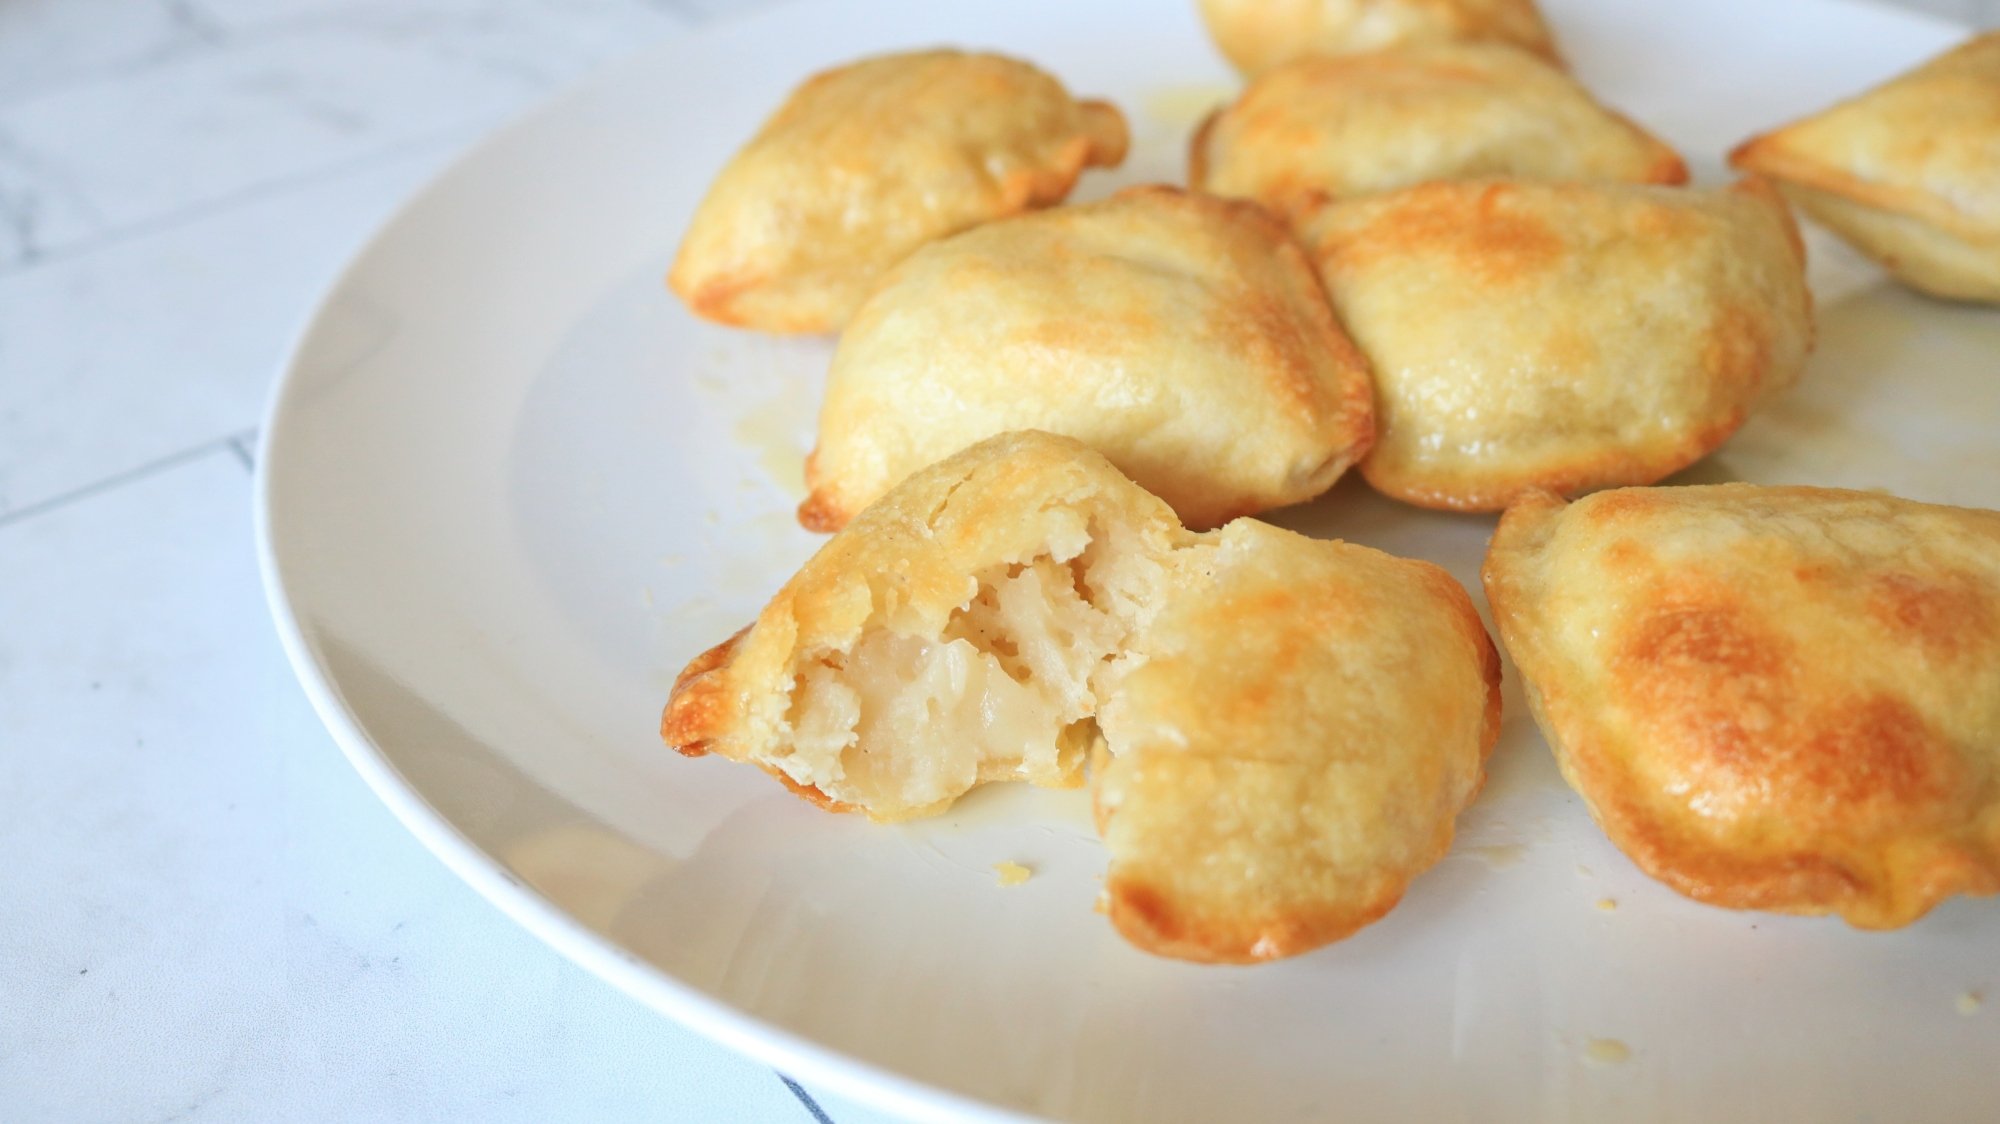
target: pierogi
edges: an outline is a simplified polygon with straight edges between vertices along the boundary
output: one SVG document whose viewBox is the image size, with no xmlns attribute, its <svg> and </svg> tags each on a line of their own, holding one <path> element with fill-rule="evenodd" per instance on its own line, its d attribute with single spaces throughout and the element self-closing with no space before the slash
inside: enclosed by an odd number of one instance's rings
<svg viewBox="0 0 2000 1124">
<path fill-rule="evenodd" d="M 1313 269 L 1282 223 L 1256 205 L 1154 186 L 1129 189 L 1103 202 L 1063 207 L 993 223 L 926 247 L 894 269 L 844 332 L 832 362 L 799 521 L 813 530 L 835 530 L 907 475 L 986 437 L 1019 428 L 1072 435 L 1090 445 L 1197 528 L 1313 497 L 1325 490 L 1368 449 L 1375 429 L 1367 365 L 1340 327 Z"/>
<path fill-rule="evenodd" d="M 2000 892 L 2000 513 L 1922 504 L 1879 494 L 1815 488 L 1728 485 L 1610 490 L 1572 503 L 1543 492 L 1510 507 L 1492 541 L 1482 575 L 1499 633 L 1523 676 L 1525 692 L 1565 774 L 1612 841 L 1648 873 L 1697 900 L 1726 907 L 1840 916 L 1860 928 L 1907 925 L 1950 894 Z"/>
<path fill-rule="evenodd" d="M 1797 381 L 1810 349 L 1814 329 L 1802 245 L 1787 206 L 1768 185 L 1750 179 L 1728 189 L 1701 190 L 1625 184 L 1476 180 L 1430 183 L 1395 192 L 1328 203 L 1306 214 L 1299 227 L 1342 321 L 1370 362 L 1377 389 L 1378 440 L 1359 468 L 1372 487 L 1421 507 L 1494 511 L 1534 488 L 1571 495 L 1601 487 L 1651 483 L 1706 456 L 1737 430 L 1760 404 Z"/>
<path fill-rule="evenodd" d="M 1448 849 L 1456 816 L 1478 789 L 1499 722 L 1498 658 L 1465 592 L 1438 567 L 1347 544 L 1312 540 L 1247 519 L 1198 535 L 1097 453 L 1069 438 L 1027 431 L 996 436 L 907 478 L 824 546 L 741 634 L 692 662 L 678 680 L 662 721 L 663 738 L 686 755 L 713 753 L 759 766 L 814 804 L 890 822 L 938 813 L 981 782 L 1017 779 L 1055 788 L 1080 784 L 1094 756 L 1095 804 L 1111 855 L 1104 905 L 1116 928 L 1141 949 L 1197 961 L 1251 962 L 1295 954 L 1343 936 L 1387 913 L 1408 883 Z"/>
<path fill-rule="evenodd" d="M 1743 143 L 1730 158 L 1739 167 L 1768 176 L 1809 215 L 1830 228 L 1909 285 L 1935 296 L 2000 304 L 2000 31 L 1983 34 L 1909 73 L 1820 113 Z"/>
<path fill-rule="evenodd" d="M 1075 100 L 1056 79 L 1027 63 L 995 54 L 936 50 L 871 57 L 818 74 L 803 83 L 721 171 L 696 212 L 668 276 L 668 286 L 699 316 L 722 323 L 776 333 L 825 333 L 840 329 L 886 270 L 927 242 L 988 221 L 1061 201 L 1087 166 L 1116 166 L 1124 157 L 1129 137 L 1122 113 L 1106 102 Z"/>
<path fill-rule="evenodd" d="M 1314 200 L 1396 189 L 1431 180 L 1507 176 L 1547 179 L 1598 179 L 1667 184 L 1685 182 L 1687 170 L 1673 149 L 1596 101 L 1580 84 L 1544 60 L 1503 42 L 1446 42 L 1338 57 L 1308 56 L 1255 77 L 1239 98 L 1204 122 L 1190 146 L 1190 184 L 1198 190 L 1255 200 L 1287 216 Z"/>
</svg>

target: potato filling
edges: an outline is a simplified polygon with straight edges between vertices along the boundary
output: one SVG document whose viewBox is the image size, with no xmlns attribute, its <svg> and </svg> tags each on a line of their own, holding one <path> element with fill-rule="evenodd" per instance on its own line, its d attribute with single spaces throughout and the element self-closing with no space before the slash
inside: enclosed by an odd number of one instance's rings
<svg viewBox="0 0 2000 1124">
<path fill-rule="evenodd" d="M 797 680 L 790 714 L 792 751 L 776 763 L 794 778 L 844 800 L 928 809 L 947 803 L 979 782 L 1014 779 L 1055 786 L 1075 783 L 1094 733 L 1095 681 L 1124 641 L 1127 626 L 1093 602 L 1088 577 L 1093 551 L 1064 562 L 1046 554 L 1026 564 L 1000 565 L 978 576 L 975 596 L 953 613 L 939 637 L 920 637 L 871 628 L 847 653 L 830 653 L 812 664 Z"/>
</svg>

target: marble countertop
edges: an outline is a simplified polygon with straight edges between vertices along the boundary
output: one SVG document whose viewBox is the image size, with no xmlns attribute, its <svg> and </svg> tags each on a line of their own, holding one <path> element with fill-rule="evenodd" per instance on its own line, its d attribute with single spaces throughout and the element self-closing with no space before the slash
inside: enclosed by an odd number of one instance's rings
<svg viewBox="0 0 2000 1124">
<path fill-rule="evenodd" d="M 0 855 L 0 1115 L 9 1120 L 886 1120 L 876 1111 L 817 1095 L 652 1013 L 545 948 L 454 878 L 391 818 L 347 765 L 294 683 L 262 605 L 248 515 L 255 424 L 274 375 L 319 292 L 395 204 L 477 137 L 600 62 L 755 5 L 738 0 L 9 0 L 0 6 Z M 1909 5 L 1976 24 L 2000 23 L 2000 0 L 1915 0 Z"/>
<path fill-rule="evenodd" d="M 0 1117 L 10 1121 L 329 1120 L 882 1120 L 874 1111 L 821 1097 L 662 1018 L 557 956 L 458 881 L 395 822 L 344 761 L 291 677 L 262 603 L 249 519 L 254 428 L 273 378 L 318 294 L 393 206 L 479 136 L 601 62 L 749 5 L 689 0 L 12 0 L 0 6 L 0 855 Z"/>
</svg>

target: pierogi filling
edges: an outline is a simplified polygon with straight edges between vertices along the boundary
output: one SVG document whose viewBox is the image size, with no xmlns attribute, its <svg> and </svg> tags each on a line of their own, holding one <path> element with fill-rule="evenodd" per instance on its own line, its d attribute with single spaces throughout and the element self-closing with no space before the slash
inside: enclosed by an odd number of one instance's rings
<svg viewBox="0 0 2000 1124">
<path fill-rule="evenodd" d="M 1094 719 L 1103 687 L 1160 577 L 1160 565 L 1111 535 L 1094 535 L 1069 558 L 1046 552 L 1023 563 L 999 563 L 976 576 L 976 589 L 936 636 L 914 636 L 872 626 L 847 651 L 822 653 L 796 677 L 789 713 L 791 751 L 773 762 L 795 781 L 817 787 L 833 799 L 862 805 L 934 810 L 983 781 L 1024 780 L 1049 787 L 1080 784 L 1083 764 L 1098 735 Z"/>
</svg>

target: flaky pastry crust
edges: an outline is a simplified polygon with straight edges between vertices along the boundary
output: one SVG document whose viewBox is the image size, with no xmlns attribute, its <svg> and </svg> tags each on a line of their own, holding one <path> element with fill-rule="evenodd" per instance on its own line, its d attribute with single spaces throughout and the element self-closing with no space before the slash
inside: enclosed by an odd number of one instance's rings
<svg viewBox="0 0 2000 1124">
<path fill-rule="evenodd" d="M 1439 567 L 1346 543 L 1308 539 L 1252 520 L 1240 520 L 1212 534 L 1196 556 L 1199 580 L 1187 580 L 1131 644 L 1134 662 L 1099 718 L 1108 746 L 1093 779 L 1093 803 L 1112 860 L 1104 883 L 1105 912 L 1128 941 L 1155 953 L 1200 961 L 1247 963 L 1289 956 L 1347 936 L 1393 909 L 1410 882 L 1449 851 L 1456 817 L 1478 791 L 1500 722 L 1499 659 L 1466 592 Z"/>
<path fill-rule="evenodd" d="M 801 85 L 720 173 L 696 212 L 668 276 L 668 285 L 698 315 L 723 323 L 783 334 L 839 330 L 885 271 L 926 241 L 1064 199 L 1085 167 L 1118 165 L 1128 148 L 1124 116 L 1107 102 L 1074 100 L 1057 80 L 1028 63 L 993 54 L 934 50 L 869 58 L 818 74 Z"/>
<path fill-rule="evenodd" d="M 1918 290 L 1949 298 L 2000 304 L 2000 31 L 1983 34 L 1910 72 L 1820 113 L 1744 142 L 1730 154 L 1734 165 L 1770 177 L 1804 210 Z"/>
<path fill-rule="evenodd" d="M 1548 493 L 1525 498 L 1506 513 L 1491 544 L 1482 575 L 1500 635 L 1523 676 L 1525 692 L 1566 776 L 1613 842 L 1650 874 L 1692 898 L 1720 906 L 1803 914 L 1837 914 L 1860 928 L 1892 928 L 1910 923 L 1950 894 L 2000 892 L 2000 513 L 1921 504 L 1884 495 L 1827 489 L 1731 485 L 1611 490 L 1568 504 Z"/>
<path fill-rule="evenodd" d="M 1456 41 L 1497 41 L 1513 44 L 1559 65 L 1561 61 L 1553 36 L 1533 0 L 1199 0 L 1202 17 L 1219 50 L 1241 71 L 1252 76 L 1306 55 L 1341 55 L 1411 44 Z"/>
<path fill-rule="evenodd" d="M 1086 759 L 1097 757 L 1094 801 L 1111 855 L 1105 907 L 1118 931 L 1147 951 L 1204 962 L 1253 962 L 1291 955 L 1342 937 L 1388 912 L 1412 880 L 1448 849 L 1456 816 L 1478 789 L 1498 725 L 1498 659 L 1464 591 L 1437 567 L 1342 543 L 1316 541 L 1245 519 L 1205 535 L 1183 530 L 1165 504 L 1124 478 L 1100 455 L 1069 438 L 1030 432 L 997 436 L 911 476 L 839 533 L 782 589 L 747 631 L 693 661 L 676 684 L 661 725 L 664 739 L 685 754 L 713 753 L 761 766 L 817 806 L 892 821 L 937 813 L 978 783 L 1010 779 L 1057 787 L 1081 783 Z"/>
<path fill-rule="evenodd" d="M 810 529 L 835 530 L 911 472 L 993 434 L 1029 428 L 1065 434 L 1088 443 L 1196 528 L 1314 497 L 1326 489 L 1368 449 L 1375 428 L 1367 365 L 1340 327 L 1309 262 L 1280 221 L 1256 205 L 1154 186 L 1129 189 L 1103 202 L 1058 208 L 981 227 L 919 250 L 891 272 L 844 333 L 832 364 L 799 518 Z"/>
<path fill-rule="evenodd" d="M 1389 190 L 1431 180 L 1498 176 L 1675 184 L 1685 182 L 1688 171 L 1673 149 L 1599 103 L 1574 79 L 1539 57 L 1504 42 L 1443 42 L 1347 56 L 1308 56 L 1256 76 L 1236 102 L 1214 114 L 1196 133 L 1190 149 L 1190 184 L 1197 189 L 1257 201 L 1288 216 L 1315 199 Z"/>
<path fill-rule="evenodd" d="M 1379 437 L 1359 470 L 1378 491 L 1423 507 L 1494 511 L 1538 487 L 1571 495 L 1601 487 L 1651 483 L 1704 457 L 1736 431 L 1757 406 L 1797 381 L 1810 350 L 1813 331 L 1802 244 L 1787 206 L 1767 184 L 1751 178 L 1728 189 L 1700 190 L 1622 184 L 1483 180 L 1430 183 L 1396 192 L 1328 203 L 1305 214 L 1300 228 L 1340 317 L 1374 368 Z"/>
</svg>

